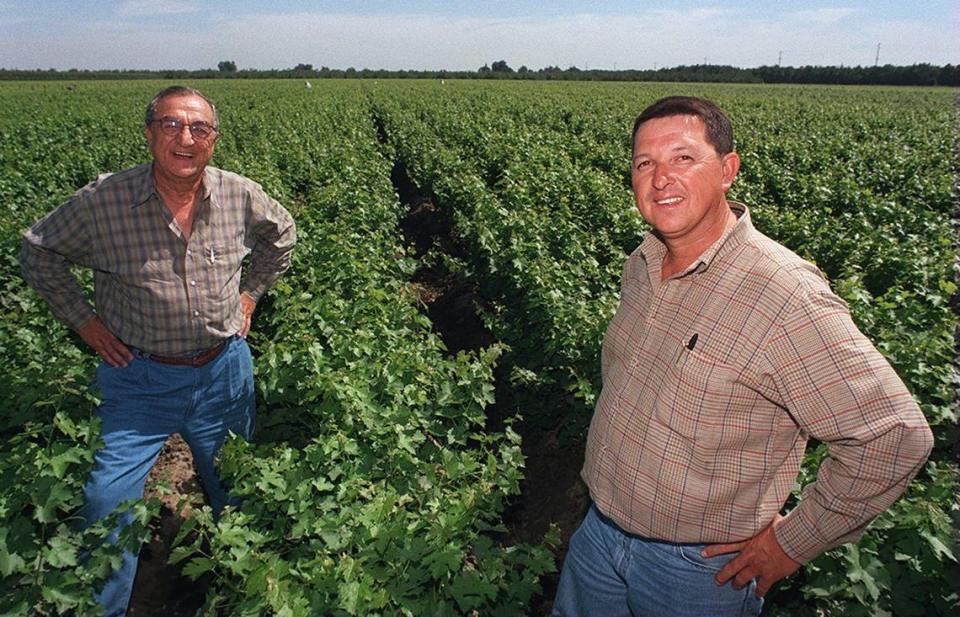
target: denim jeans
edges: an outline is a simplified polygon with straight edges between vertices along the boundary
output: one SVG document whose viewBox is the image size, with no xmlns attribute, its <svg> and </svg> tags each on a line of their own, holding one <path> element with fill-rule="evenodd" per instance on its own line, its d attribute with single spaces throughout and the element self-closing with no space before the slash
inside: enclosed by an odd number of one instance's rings
<svg viewBox="0 0 960 617">
<path fill-rule="evenodd" d="M 568 617 L 654 617 L 695 616 L 700 617 L 755 616 L 760 614 L 763 600 L 755 596 L 755 580 L 741 590 L 734 590 L 730 583 L 718 587 L 714 579 L 716 574 L 735 554 L 721 555 L 707 559 L 699 556 L 704 544 L 677 544 L 647 539 L 626 533 L 597 510 L 596 506 L 591 506 L 583 522 L 571 539 L 553 607 L 553 614 Z"/>
<path fill-rule="evenodd" d="M 128 367 L 114 368 L 104 362 L 97 368 L 97 383 L 103 400 L 97 412 L 102 422 L 101 435 L 105 445 L 96 453 L 93 470 L 84 488 L 85 503 L 80 513 L 83 524 L 89 525 L 109 514 L 121 502 L 142 496 L 146 478 L 168 437 L 178 431 L 191 449 L 201 484 L 215 513 L 219 513 L 229 501 L 215 470 L 214 458 L 231 431 L 245 438 L 250 438 L 254 419 L 254 396 L 251 354 L 245 340 L 235 336 L 230 339 L 218 357 L 201 367 L 162 364 L 137 351 Z M 130 598 L 139 556 L 126 551 L 121 566 L 93 596 L 105 607 L 107 617 L 125 614 Z M 121 527 L 131 521 L 129 513 L 121 517 Z"/>
</svg>

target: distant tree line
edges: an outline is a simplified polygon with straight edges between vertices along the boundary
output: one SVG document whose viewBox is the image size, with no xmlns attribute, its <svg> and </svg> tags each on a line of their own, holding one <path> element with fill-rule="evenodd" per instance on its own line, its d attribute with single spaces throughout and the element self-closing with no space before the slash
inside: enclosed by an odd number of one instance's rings
<svg viewBox="0 0 960 617">
<path fill-rule="evenodd" d="M 522 66 L 515 70 L 502 59 L 473 71 L 438 71 L 362 69 L 334 69 L 324 66 L 316 68 L 311 64 L 300 64 L 288 69 L 238 69 L 234 61 L 220 61 L 217 69 L 148 71 L 144 70 L 24 70 L 0 68 L 0 80 L 164 79 L 172 80 L 220 78 L 235 79 L 262 78 L 327 79 L 357 78 L 372 79 L 510 79 L 533 80 L 637 81 L 832 84 L 863 85 L 960 86 L 960 65 L 917 64 L 906 66 L 885 65 L 868 67 L 824 66 L 783 67 L 779 66 L 763 66 L 747 69 L 723 65 L 684 65 L 670 68 L 613 70 L 550 66 L 534 70 Z"/>
</svg>

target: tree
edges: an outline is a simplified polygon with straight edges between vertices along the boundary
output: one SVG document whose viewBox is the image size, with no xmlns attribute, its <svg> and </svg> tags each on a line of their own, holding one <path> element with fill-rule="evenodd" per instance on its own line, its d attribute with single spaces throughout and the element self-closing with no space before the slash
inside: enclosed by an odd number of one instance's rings
<svg viewBox="0 0 960 617">
<path fill-rule="evenodd" d="M 219 72 L 237 72 L 237 67 L 235 61 L 222 61 L 217 64 Z"/>
<path fill-rule="evenodd" d="M 501 72 L 510 73 L 514 70 L 507 64 L 505 60 L 500 60 L 492 63 L 491 70 L 495 72 Z"/>
<path fill-rule="evenodd" d="M 313 65 L 309 64 L 299 63 L 294 67 L 294 71 L 305 72 L 309 72 L 313 71 Z"/>
<path fill-rule="evenodd" d="M 491 71 L 491 70 L 490 66 L 486 65 L 486 64 L 479 68 L 478 72 L 482 73 L 486 73 Z"/>
</svg>

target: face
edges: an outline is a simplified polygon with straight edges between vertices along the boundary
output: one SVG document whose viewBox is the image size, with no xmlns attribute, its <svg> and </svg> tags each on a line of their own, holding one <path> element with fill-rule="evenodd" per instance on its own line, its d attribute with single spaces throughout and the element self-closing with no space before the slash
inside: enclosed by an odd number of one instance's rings
<svg viewBox="0 0 960 617">
<path fill-rule="evenodd" d="M 153 119 L 173 118 L 181 121 L 183 125 L 177 135 L 167 135 L 161 129 L 159 122 L 155 122 L 143 130 L 154 159 L 154 170 L 159 180 L 177 183 L 192 182 L 197 180 L 202 174 L 213 153 L 218 133 L 213 133 L 204 140 L 198 140 L 191 135 L 188 124 L 199 121 L 214 125 L 214 114 L 208 103 L 201 98 L 194 95 L 168 97 L 160 100 Z"/>
<path fill-rule="evenodd" d="M 697 247 L 702 245 L 703 251 L 722 235 L 730 215 L 725 196 L 733 181 L 739 168 L 739 158 L 733 151 L 721 157 L 707 140 L 705 123 L 697 116 L 677 115 L 650 120 L 642 124 L 635 137 L 631 178 L 633 191 L 638 209 L 646 221 L 657 231 L 668 247 Z"/>
</svg>

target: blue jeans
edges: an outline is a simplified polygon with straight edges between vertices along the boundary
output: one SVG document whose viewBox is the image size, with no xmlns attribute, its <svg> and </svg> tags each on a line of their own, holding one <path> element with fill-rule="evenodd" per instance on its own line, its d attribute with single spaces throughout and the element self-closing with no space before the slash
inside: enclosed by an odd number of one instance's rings
<svg viewBox="0 0 960 617">
<path fill-rule="evenodd" d="M 741 590 L 734 590 L 730 583 L 718 587 L 713 577 L 736 554 L 720 555 L 706 560 L 699 553 L 704 544 L 677 544 L 652 540 L 628 534 L 597 510 L 596 506 L 591 506 L 582 524 L 571 538 L 553 607 L 553 614 L 566 617 L 654 617 L 695 616 L 700 617 L 755 616 L 760 614 L 763 600 L 755 596 L 755 580 Z"/>
<path fill-rule="evenodd" d="M 105 445 L 97 452 L 91 474 L 84 488 L 85 503 L 80 513 L 83 524 L 90 525 L 112 512 L 122 501 L 142 497 L 146 478 L 168 437 L 178 431 L 190 447 L 202 486 L 215 513 L 219 513 L 230 501 L 217 476 L 214 459 L 230 431 L 248 439 L 252 433 L 255 403 L 251 355 L 245 340 L 235 336 L 230 339 L 218 357 L 201 367 L 162 364 L 137 351 L 128 367 L 114 368 L 104 362 L 97 368 L 97 383 L 103 400 L 97 412 L 102 422 L 101 435 Z M 93 595 L 105 607 L 107 616 L 124 615 L 129 602 L 139 556 L 125 551 L 121 567 L 112 574 L 101 591 Z M 121 517 L 121 527 L 132 520 L 128 513 Z"/>
</svg>

